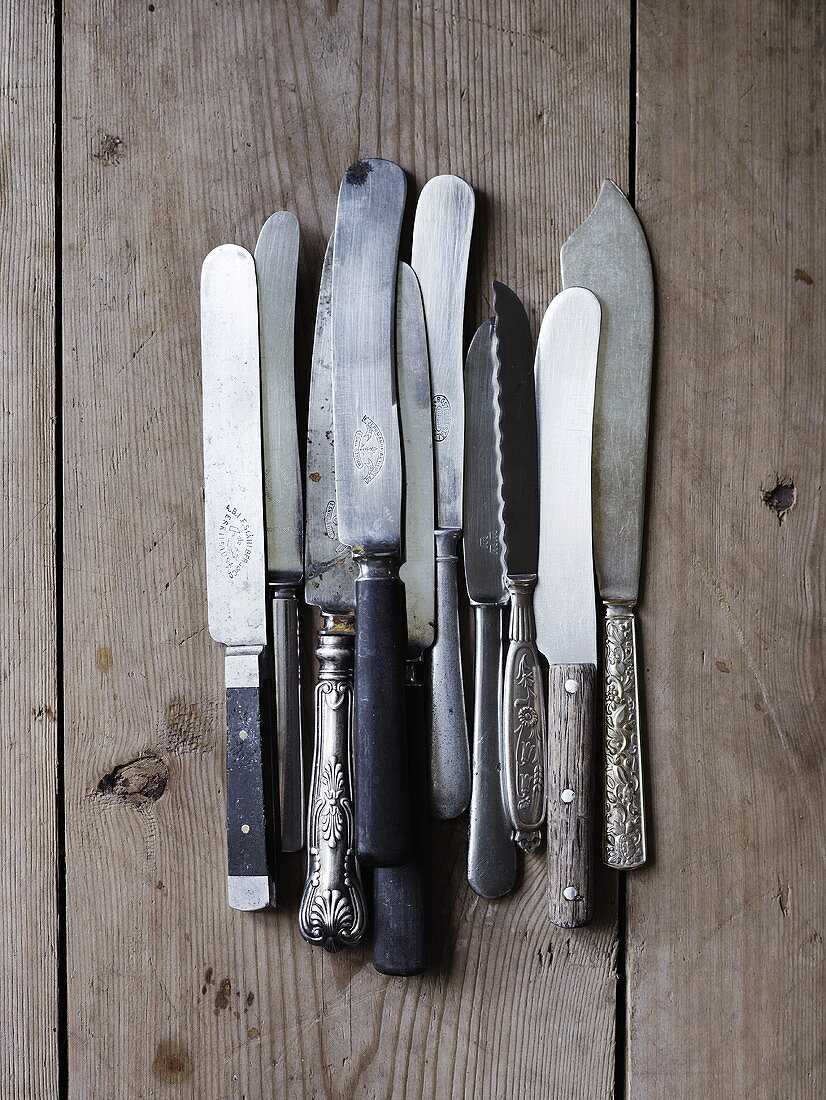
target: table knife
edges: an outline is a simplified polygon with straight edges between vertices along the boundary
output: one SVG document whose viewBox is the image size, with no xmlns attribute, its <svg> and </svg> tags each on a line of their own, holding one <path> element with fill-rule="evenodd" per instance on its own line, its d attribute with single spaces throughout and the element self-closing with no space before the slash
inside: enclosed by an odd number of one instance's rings
<svg viewBox="0 0 826 1100">
<path fill-rule="evenodd" d="M 606 609 L 604 629 L 604 748 L 605 762 L 603 860 L 616 869 L 640 868 L 647 859 L 634 608 L 637 604 L 643 537 L 649 405 L 653 360 L 654 299 L 651 260 L 643 231 L 631 204 L 611 181 L 605 181 L 592 213 L 562 247 L 561 258 L 563 286 L 585 286 L 598 297 L 603 313 L 595 402 L 593 473 L 594 495 L 594 552 L 598 588 Z"/>
<path fill-rule="evenodd" d="M 592 539 L 591 466 L 594 393 L 600 329 L 600 306 L 589 290 L 574 288 L 562 291 L 549 306 L 540 329 L 535 368 L 538 433 L 540 522 L 539 577 L 534 596 L 538 645 L 548 660 L 547 790 L 549 899 L 551 920 L 562 927 L 575 927 L 589 922 L 592 911 L 593 738 L 594 734 L 597 643 Z"/>
<path fill-rule="evenodd" d="M 474 211 L 474 193 L 468 184 L 454 175 L 442 175 L 429 180 L 420 193 L 414 223 L 411 263 L 421 286 L 427 330 L 433 399 L 433 431 L 436 474 L 436 635 L 429 666 L 429 703 L 430 715 L 429 776 L 431 813 L 438 819 L 458 817 L 468 806 L 471 790 L 470 760 L 460 645 L 457 570 L 462 518 L 464 440 L 463 325 L 466 278 Z"/>
<path fill-rule="evenodd" d="M 225 645 L 227 740 L 227 840 L 229 905 L 238 910 L 258 910 L 275 903 L 274 847 L 268 808 L 270 798 L 262 700 L 261 662 L 266 646 L 264 531 L 261 456 L 259 348 L 256 274 L 253 256 L 236 245 L 222 245 L 211 252 L 203 263 L 201 287 L 205 528 L 209 631 L 214 640 Z"/>
<path fill-rule="evenodd" d="M 366 926 L 366 906 L 355 848 L 352 752 L 353 702 L 353 659 L 355 624 L 355 567 L 350 549 L 339 541 L 336 514 L 330 333 L 332 240 L 323 263 L 312 357 L 307 449 L 305 568 L 305 601 L 321 609 L 322 623 L 318 636 L 318 681 L 315 691 L 314 745 L 307 828 L 307 876 L 299 909 L 299 929 L 306 940 L 333 952 L 360 942 Z"/>
<path fill-rule="evenodd" d="M 489 898 L 504 896 L 514 888 L 518 869 L 513 833 L 503 798 L 501 742 L 503 650 L 503 610 L 508 598 L 505 581 L 501 462 L 502 442 L 499 395 L 499 371 L 494 348 L 493 317 L 478 328 L 468 351 L 465 368 L 466 445 L 464 474 L 466 486 L 463 515 L 464 563 L 469 600 L 474 609 L 475 639 L 472 781 L 468 839 L 468 883 L 478 895 Z"/>
<path fill-rule="evenodd" d="M 301 723 L 298 590 L 303 576 L 302 520 L 303 504 L 297 435 L 294 369 L 294 320 L 299 241 L 298 221 L 292 213 L 279 211 L 271 215 L 262 228 L 255 249 L 259 315 L 266 533 L 266 560 L 271 602 L 271 633 L 273 649 L 281 847 L 286 852 L 301 850 L 304 842 L 305 809 Z"/>
<path fill-rule="evenodd" d="M 331 327 L 332 344 L 336 494 L 340 540 L 351 547 L 360 572 L 356 580 L 355 708 L 356 816 L 357 854 L 367 865 L 388 866 L 402 863 L 411 850 L 407 750 L 403 688 L 405 645 L 402 589 L 398 574 L 401 546 L 402 473 L 394 354 L 395 298 L 399 239 L 407 186 L 403 170 L 391 162 L 375 159 L 355 162 L 346 172 L 339 191 L 333 252 Z"/>
<path fill-rule="evenodd" d="M 518 296 L 501 282 L 493 282 L 495 318 L 493 345 L 498 365 L 501 419 L 501 466 L 506 584 L 510 599 L 509 641 L 503 679 L 502 716 L 502 777 L 506 804 L 517 844 L 527 852 L 539 846 L 545 813 L 545 713 L 541 671 L 535 637 L 533 598 L 538 572 L 539 534 L 537 442 L 533 344 L 527 315 Z"/>
<path fill-rule="evenodd" d="M 421 672 L 423 653 L 433 644 L 435 608 L 434 498 L 430 376 L 426 333 L 421 294 L 415 274 L 405 262 L 399 265 L 396 318 L 396 357 L 405 482 L 404 562 L 399 572 L 404 585 L 407 632 L 407 659 L 405 694 L 412 832 L 412 857 L 401 866 L 374 870 L 373 964 L 380 973 L 408 976 L 423 972 L 427 964 L 424 865 L 427 824 L 427 773 L 424 689 Z"/>
</svg>

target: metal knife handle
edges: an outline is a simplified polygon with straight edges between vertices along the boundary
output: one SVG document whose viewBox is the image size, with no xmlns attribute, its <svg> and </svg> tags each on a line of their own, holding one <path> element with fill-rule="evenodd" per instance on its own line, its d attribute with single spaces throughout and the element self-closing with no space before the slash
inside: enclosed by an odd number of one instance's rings
<svg viewBox="0 0 826 1100">
<path fill-rule="evenodd" d="M 354 619 L 352 615 L 336 616 L 325 614 L 316 652 L 319 661 L 318 682 L 315 692 L 315 715 L 314 748 L 307 832 L 308 861 L 307 876 L 299 909 L 299 930 L 307 941 L 333 952 L 358 943 L 363 936 L 366 924 L 366 907 L 355 849 L 355 821 L 352 790 L 352 755 Z"/>
<path fill-rule="evenodd" d="M 426 918 L 424 878 L 424 855 L 427 832 L 427 769 L 425 735 L 425 712 L 424 689 L 419 676 L 420 662 L 408 662 L 405 698 L 409 753 L 411 815 L 413 831 L 411 858 L 403 866 L 392 868 L 376 868 L 374 872 L 374 917 L 373 966 L 381 973 L 397 976 L 410 976 L 424 972 L 427 964 Z"/>
<path fill-rule="evenodd" d="M 436 639 L 430 652 L 429 715 L 429 800 L 432 817 L 443 820 L 456 818 L 468 807 L 471 791 L 470 758 L 462 670 L 459 624 L 457 570 L 458 559 L 457 548 L 462 531 L 453 529 L 437 529 L 435 533 L 436 555 Z"/>
<path fill-rule="evenodd" d="M 468 844 L 468 881 L 473 890 L 482 897 L 497 898 L 509 893 L 515 886 L 517 874 L 517 859 L 512 827 L 503 800 L 500 732 L 501 716 L 502 639 L 503 608 L 495 605 L 475 606 L 475 671 L 472 770 L 472 794 L 470 808 Z"/>
<path fill-rule="evenodd" d="M 228 649 L 225 660 L 227 739 L 226 783 L 227 801 L 227 860 L 229 905 L 235 909 L 248 911 L 261 909 L 275 904 L 275 859 L 272 823 L 266 808 L 271 804 L 268 776 L 267 750 L 262 723 L 262 682 L 259 662 L 263 649 L 258 647 L 242 648 Z"/>
<path fill-rule="evenodd" d="M 392 557 L 359 557 L 359 573 L 355 581 L 356 603 L 355 696 L 356 831 L 358 858 L 368 866 L 392 866 L 401 864 L 410 855 L 410 824 L 407 743 L 403 693 L 406 639 L 406 627 L 403 590 L 398 574 L 398 562 Z"/>
<path fill-rule="evenodd" d="M 592 916 L 592 894 L 594 791 L 593 758 L 596 676 L 596 667 L 590 664 L 580 665 L 551 665 L 549 672 L 548 710 L 549 727 L 548 746 L 548 864 L 550 919 L 556 925 L 569 928 L 587 924 Z"/>
<path fill-rule="evenodd" d="M 604 863 L 616 869 L 637 869 L 646 863 L 646 836 L 639 719 L 639 705 L 634 612 L 626 607 L 606 603 L 604 662 L 604 746 L 605 752 Z"/>
<path fill-rule="evenodd" d="M 304 846 L 305 802 L 300 690 L 299 631 L 299 604 L 295 586 L 272 587 L 272 614 L 273 654 L 275 674 L 275 711 L 279 789 L 281 850 L 285 852 L 299 851 Z"/>
<path fill-rule="evenodd" d="M 545 756 L 546 726 L 541 669 L 535 641 L 535 622 L 533 608 L 533 593 L 537 580 L 536 575 L 506 577 L 506 585 L 511 597 L 509 641 L 503 681 L 502 716 L 502 777 L 505 802 L 516 842 L 525 851 L 534 851 L 541 842 L 541 828 L 545 815 Z"/>
</svg>

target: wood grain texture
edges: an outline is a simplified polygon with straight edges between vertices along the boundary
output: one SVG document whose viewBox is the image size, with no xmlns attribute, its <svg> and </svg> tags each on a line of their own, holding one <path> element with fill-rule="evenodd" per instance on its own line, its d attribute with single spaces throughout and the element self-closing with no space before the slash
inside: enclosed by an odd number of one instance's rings
<svg viewBox="0 0 826 1100">
<path fill-rule="evenodd" d="M 596 696 L 597 684 L 596 666 L 587 664 L 550 665 L 548 679 L 548 845 L 548 892 L 550 916 L 554 924 L 564 928 L 576 928 L 587 923 L 593 912 L 595 880 L 594 870 L 598 856 L 595 846 L 594 814 L 596 810 L 595 777 L 597 762 L 596 718 L 598 712 Z M 575 891 L 572 897 L 565 896 L 566 891 Z"/>
<path fill-rule="evenodd" d="M 299 415 L 304 418 L 314 299 L 341 172 L 358 154 L 396 158 L 409 173 L 411 204 L 426 177 L 452 170 L 474 184 L 478 210 L 467 318 L 469 333 L 491 310 L 490 278 L 499 276 L 523 296 L 534 325 L 558 286 L 557 249 L 590 208 L 605 174 L 625 185 L 629 25 L 624 3 L 574 5 L 345 2 L 93 3 L 66 4 L 64 57 L 66 624 L 69 1056 L 70 1096 L 324 1097 L 608 1097 L 613 1091 L 616 922 L 614 879 L 599 883 L 596 921 L 573 935 L 548 925 L 544 858 L 528 857 L 522 889 L 506 902 L 486 903 L 466 887 L 465 821 L 430 826 L 433 968 L 424 978 L 393 981 L 373 972 L 367 947 L 331 958 L 303 943 L 296 925 L 305 858 L 284 858 L 284 911 L 266 917 L 231 913 L 224 902 L 222 661 L 206 632 L 203 556 L 197 288 L 201 259 L 214 244 L 234 239 L 250 248 L 265 217 L 278 206 L 296 211 L 303 229 L 298 311 Z"/>
<path fill-rule="evenodd" d="M 639 128 L 637 204 L 652 247 L 660 295 L 649 541 L 640 616 L 653 804 L 654 860 L 628 879 L 628 1095 L 635 1097 L 811 1098 L 826 1095 L 826 1033 L 823 1026 L 824 849 L 823 826 L 826 713 L 822 655 L 824 608 L 824 415 L 826 411 L 826 274 L 824 154 L 826 8 L 821 4 L 769 2 L 660 4 L 645 0 L 639 8 Z M 793 481 L 796 503 L 782 521 L 763 499 L 783 477 Z"/>
<path fill-rule="evenodd" d="M 4 477 L 0 541 L 4 568 L 0 588 L 0 646 L 3 656 L 0 695 L 0 773 L 3 777 L 0 823 L 4 857 L 0 865 L 0 911 L 3 915 L 0 960 L 5 990 L 0 1042 L 0 1093 L 9 1098 L 57 1095 L 58 1081 L 58 935 L 56 787 L 58 722 L 55 569 L 54 88 L 54 30 L 51 4 L 0 3 L 0 287 L 0 392 L 3 412 L 0 451 Z"/>
</svg>

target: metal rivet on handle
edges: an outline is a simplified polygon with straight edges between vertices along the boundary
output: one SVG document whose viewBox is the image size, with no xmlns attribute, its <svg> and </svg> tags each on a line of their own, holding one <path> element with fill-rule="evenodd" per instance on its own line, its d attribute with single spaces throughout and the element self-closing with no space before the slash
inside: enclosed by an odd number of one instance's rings
<svg viewBox="0 0 826 1100">
<path fill-rule="evenodd" d="M 577 681 L 573 679 L 569 679 L 565 681 L 565 690 L 570 694 L 574 694 L 578 691 L 579 685 Z"/>
<path fill-rule="evenodd" d="M 250 826 L 247 824 L 243 824 L 241 827 L 241 832 L 246 835 L 250 832 Z"/>
<path fill-rule="evenodd" d="M 578 896 L 578 892 L 576 888 L 572 886 L 568 886 L 563 890 L 563 895 L 567 900 L 571 901 L 575 900 Z"/>
<path fill-rule="evenodd" d="M 561 796 L 562 801 L 566 803 L 570 803 L 574 800 L 575 796 L 575 792 L 569 788 L 562 791 Z"/>
<path fill-rule="evenodd" d="M 245 740 L 248 736 L 248 731 L 244 729 L 239 731 L 238 736 L 239 740 Z"/>
</svg>

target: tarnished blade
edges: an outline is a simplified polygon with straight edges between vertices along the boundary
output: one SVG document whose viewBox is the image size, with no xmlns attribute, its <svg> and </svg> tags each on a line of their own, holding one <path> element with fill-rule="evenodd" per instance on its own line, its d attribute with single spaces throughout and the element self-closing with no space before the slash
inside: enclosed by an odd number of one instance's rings
<svg viewBox="0 0 826 1100">
<path fill-rule="evenodd" d="M 498 368 L 494 351 L 493 318 L 483 323 L 475 333 L 467 355 L 465 370 L 466 411 L 467 415 L 465 468 L 466 492 L 464 505 L 463 528 L 465 569 L 469 598 L 473 604 L 504 604 L 507 599 L 503 553 L 504 537 L 501 468 L 501 432 L 500 428 Z"/>
<path fill-rule="evenodd" d="M 339 541 L 336 506 L 330 322 L 333 244 L 332 237 L 326 251 L 321 277 L 313 349 L 310 387 L 307 450 L 305 563 L 305 599 L 308 604 L 317 605 L 332 613 L 344 613 L 355 609 L 354 583 L 357 572 L 350 550 Z"/>
<path fill-rule="evenodd" d="M 257 295 L 255 267 L 251 254 L 236 245 L 222 245 L 211 252 L 202 264 L 201 305 L 206 559 L 210 635 L 227 646 L 263 646 L 266 642 L 263 501 L 261 462 L 260 393 Z"/>
<path fill-rule="evenodd" d="M 462 521 L 464 427 L 463 325 L 467 268 L 474 213 L 474 193 L 467 183 L 456 176 L 444 175 L 429 180 L 420 193 L 414 223 L 411 264 L 418 277 L 423 298 L 429 350 L 433 401 L 434 448 L 436 469 L 436 514 L 438 528 L 460 529 Z"/>
<path fill-rule="evenodd" d="M 294 365 L 294 320 L 299 241 L 299 226 L 294 214 L 279 210 L 270 216 L 261 230 L 255 249 L 255 260 L 258 288 L 262 406 L 267 569 L 271 580 L 286 583 L 298 583 L 302 575 L 302 542 L 303 504 L 296 424 Z"/>
<path fill-rule="evenodd" d="M 539 577 L 534 598 L 538 646 L 550 664 L 596 664 L 596 618 L 591 525 L 591 453 L 594 394 L 600 327 L 600 308 L 597 299 L 587 290 L 576 288 L 561 292 L 551 303 L 541 324 L 536 359 L 540 509 Z"/>
<path fill-rule="evenodd" d="M 397 377 L 405 469 L 405 514 L 404 563 L 399 572 L 405 587 L 408 654 L 411 658 L 419 656 L 433 644 L 435 613 L 435 567 L 433 462 L 429 363 L 425 325 L 421 295 L 415 273 L 406 263 L 400 263 L 398 276 L 396 344 L 397 358 Z"/>
<path fill-rule="evenodd" d="M 395 384 L 394 333 L 398 245 L 407 184 L 402 169 L 390 162 L 373 158 L 357 162 L 347 170 L 339 191 L 333 254 L 331 321 L 335 436 L 338 457 L 335 471 L 339 534 L 343 543 L 369 553 L 398 552 L 401 540 L 402 472 L 398 413 Z"/>
<path fill-rule="evenodd" d="M 504 525 L 504 557 L 507 576 L 536 574 L 539 538 L 537 440 L 534 371 L 534 351 L 528 318 L 521 301 L 514 292 L 500 282 L 493 281 L 495 318 L 493 347 L 498 361 L 501 417 L 501 467 Z"/>
<path fill-rule="evenodd" d="M 654 298 L 651 262 L 644 234 L 634 210 L 620 190 L 610 181 L 604 182 L 594 210 L 561 248 L 562 285 L 586 287 L 596 295 L 603 311 L 594 415 L 593 487 L 595 564 L 601 596 L 606 601 L 635 603 L 638 592 L 644 514 L 649 402 L 653 355 Z"/>
</svg>

